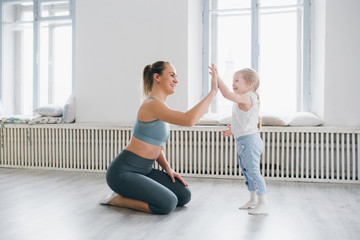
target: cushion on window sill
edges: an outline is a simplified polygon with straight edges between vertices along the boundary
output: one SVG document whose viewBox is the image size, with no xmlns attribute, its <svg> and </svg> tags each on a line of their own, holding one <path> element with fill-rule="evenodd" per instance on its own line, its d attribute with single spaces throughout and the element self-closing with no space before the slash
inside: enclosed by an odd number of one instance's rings
<svg viewBox="0 0 360 240">
<path fill-rule="evenodd" d="M 28 124 L 28 122 L 35 116 L 27 115 L 15 115 L 11 116 L 4 116 L 1 118 L 1 122 L 3 123 L 18 124 Z"/>
<path fill-rule="evenodd" d="M 221 125 L 219 119 L 220 119 L 220 115 L 215 113 L 205 113 L 196 124 L 197 125 Z"/>
<path fill-rule="evenodd" d="M 34 110 L 34 113 L 45 117 L 58 117 L 62 116 L 63 112 L 61 108 L 59 106 L 55 105 L 47 105 L 38 108 Z"/>
<path fill-rule="evenodd" d="M 62 121 L 65 123 L 71 123 L 75 121 L 76 107 L 75 96 L 74 92 L 67 100 L 64 106 Z"/>
<path fill-rule="evenodd" d="M 286 121 L 284 117 L 274 114 L 263 114 L 261 117 L 261 125 L 264 126 L 288 126 L 287 122 Z"/>
<path fill-rule="evenodd" d="M 318 126 L 323 124 L 323 121 L 314 114 L 310 112 L 299 112 L 297 113 L 292 115 L 288 118 L 288 122 L 289 126 Z"/>
<path fill-rule="evenodd" d="M 28 123 L 29 124 L 57 124 L 62 123 L 62 117 L 53 117 L 39 116 L 35 116 L 35 117 L 31 119 Z"/>
</svg>

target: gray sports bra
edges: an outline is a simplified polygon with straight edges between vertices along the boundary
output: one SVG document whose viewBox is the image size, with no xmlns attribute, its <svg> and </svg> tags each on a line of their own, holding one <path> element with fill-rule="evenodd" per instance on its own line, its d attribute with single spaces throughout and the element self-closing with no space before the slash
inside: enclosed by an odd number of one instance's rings
<svg viewBox="0 0 360 240">
<path fill-rule="evenodd" d="M 168 139 L 170 135 L 170 129 L 169 124 L 165 122 L 158 119 L 148 122 L 139 121 L 137 118 L 134 126 L 133 135 L 133 136 L 137 138 L 142 141 L 158 146 L 163 146 Z M 152 97 L 148 97 L 150 98 L 155 100 L 156 99 Z"/>
</svg>

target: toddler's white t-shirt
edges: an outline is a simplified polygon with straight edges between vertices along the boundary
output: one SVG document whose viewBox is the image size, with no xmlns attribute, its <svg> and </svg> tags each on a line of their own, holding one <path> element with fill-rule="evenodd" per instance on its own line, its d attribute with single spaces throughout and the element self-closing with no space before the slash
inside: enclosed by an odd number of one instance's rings
<svg viewBox="0 0 360 240">
<path fill-rule="evenodd" d="M 232 110 L 232 114 L 231 127 L 235 139 L 241 136 L 252 134 L 258 132 L 258 127 L 257 127 L 259 119 L 259 110 L 258 99 L 256 94 L 252 92 L 248 92 L 250 93 L 245 93 L 250 96 L 252 101 L 252 106 L 248 111 L 244 111 L 239 108 L 237 103 L 234 103 Z"/>
</svg>

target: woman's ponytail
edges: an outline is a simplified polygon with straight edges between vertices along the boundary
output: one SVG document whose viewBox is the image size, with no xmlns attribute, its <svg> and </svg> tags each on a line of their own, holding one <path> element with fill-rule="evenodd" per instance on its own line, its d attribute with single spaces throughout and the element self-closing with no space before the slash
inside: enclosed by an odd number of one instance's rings
<svg viewBox="0 0 360 240">
<path fill-rule="evenodd" d="M 156 73 L 160 75 L 161 75 L 166 66 L 165 65 L 170 63 L 166 61 L 158 61 L 150 65 L 146 65 L 143 71 L 143 95 L 146 99 L 151 94 L 153 83 L 153 75 Z"/>
<path fill-rule="evenodd" d="M 146 65 L 143 71 L 143 95 L 144 97 L 148 97 L 150 95 L 152 87 L 152 77 L 150 73 L 151 73 L 151 65 L 149 64 L 150 65 Z"/>
</svg>

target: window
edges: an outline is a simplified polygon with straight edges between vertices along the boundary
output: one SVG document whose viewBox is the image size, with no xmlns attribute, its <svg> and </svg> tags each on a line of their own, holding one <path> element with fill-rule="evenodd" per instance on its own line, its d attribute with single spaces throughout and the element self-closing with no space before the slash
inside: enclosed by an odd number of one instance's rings
<svg viewBox="0 0 360 240">
<path fill-rule="evenodd" d="M 17 1 L 1 0 L 1 22 L 0 41 L 2 48 L 0 49 L 1 57 L 0 66 L 1 70 L 0 83 L 0 98 L 6 114 L 32 114 L 33 110 L 39 106 L 50 104 L 63 105 L 72 92 L 73 86 L 73 46 L 74 0 L 27 0 Z"/>
<path fill-rule="evenodd" d="M 289 114 L 301 111 L 309 111 L 309 64 L 310 28 L 309 24 L 310 18 L 309 12 L 310 6 L 310 0 L 204 0 L 204 45 L 203 58 L 204 66 L 203 77 L 204 94 L 208 92 L 209 86 L 209 76 L 207 67 L 212 61 L 218 66 L 219 74 L 227 85 L 231 89 L 233 73 L 245 67 L 251 67 L 260 74 L 260 87 L 258 91 L 261 99 L 261 111 L 281 114 L 285 113 Z M 211 111 L 226 114 L 231 112 L 232 103 L 218 94 L 212 106 Z"/>
</svg>

